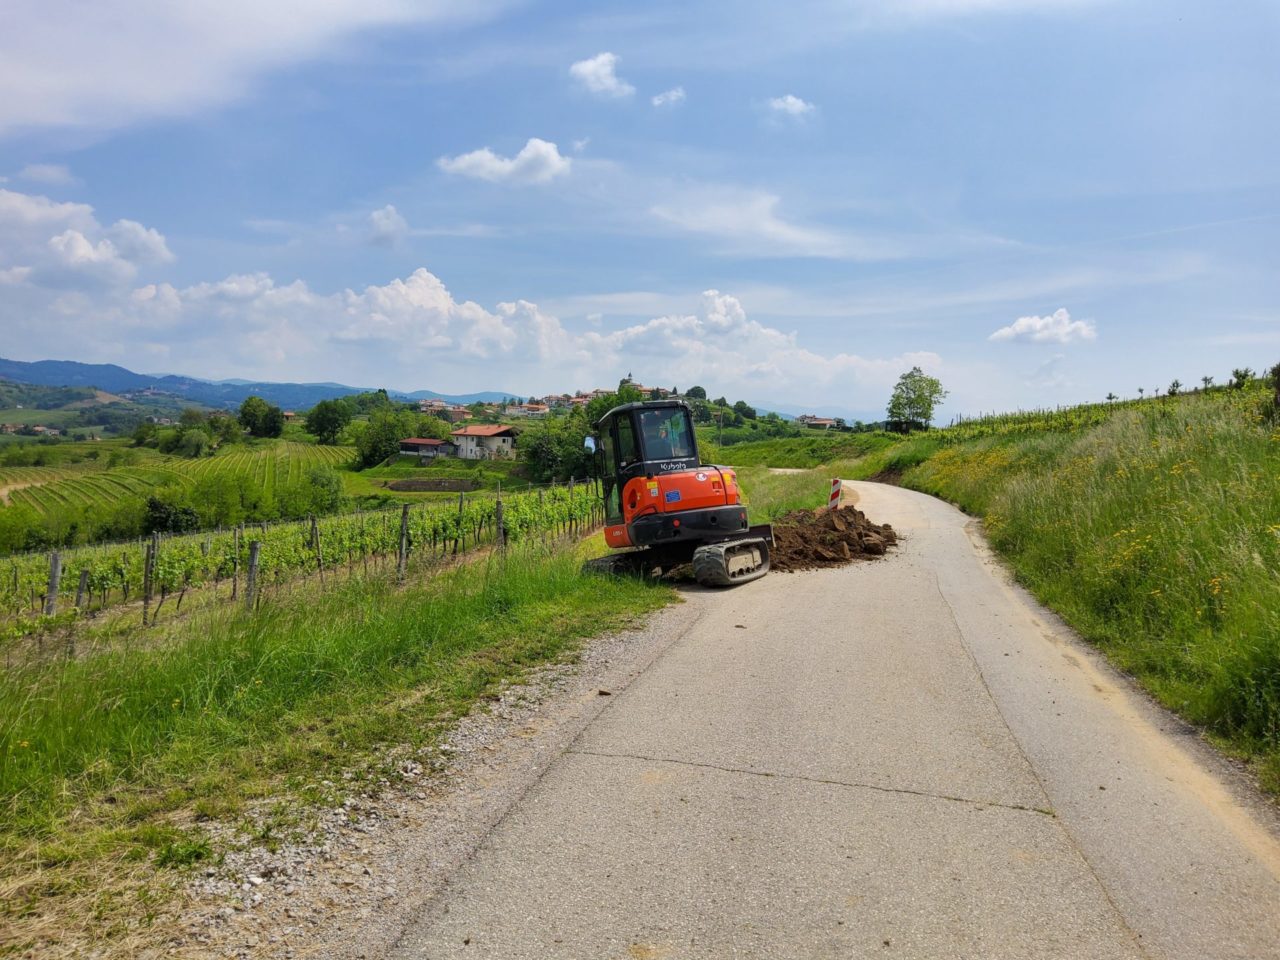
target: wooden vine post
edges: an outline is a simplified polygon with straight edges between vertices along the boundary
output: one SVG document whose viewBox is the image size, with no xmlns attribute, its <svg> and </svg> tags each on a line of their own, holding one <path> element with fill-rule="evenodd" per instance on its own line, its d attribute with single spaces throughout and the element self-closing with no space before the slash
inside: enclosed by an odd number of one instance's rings
<svg viewBox="0 0 1280 960">
<path fill-rule="evenodd" d="M 317 518 L 313 515 L 311 518 L 311 544 L 315 555 L 321 587 L 323 588 L 325 581 L 323 556 Z"/>
<path fill-rule="evenodd" d="M 50 555 L 50 564 L 48 584 L 45 599 L 44 612 L 45 616 L 53 616 L 56 612 L 58 594 L 61 576 L 61 557 L 59 551 L 53 551 Z"/>
<path fill-rule="evenodd" d="M 144 627 L 150 625 L 150 609 L 152 598 L 152 586 L 155 555 L 155 540 L 147 543 L 145 549 L 143 579 L 143 606 L 142 623 Z"/>
<path fill-rule="evenodd" d="M 397 577 L 399 582 L 403 583 L 406 575 L 409 546 L 409 516 L 410 506 L 406 503 L 402 507 L 399 534 L 397 560 Z"/>
<path fill-rule="evenodd" d="M 78 612 L 83 610 L 88 587 L 89 573 L 89 568 L 83 567 L 80 572 L 75 601 L 75 607 Z"/>
<path fill-rule="evenodd" d="M 257 540 L 249 541 L 249 552 L 245 596 L 246 609 L 253 611 L 255 603 L 259 568 L 259 557 L 261 542 Z"/>
<path fill-rule="evenodd" d="M 504 519 L 504 506 L 499 490 L 499 496 L 496 504 L 495 521 L 496 529 L 495 533 L 500 552 L 505 553 L 507 540 Z"/>
<path fill-rule="evenodd" d="M 232 587 L 231 598 L 233 602 L 238 598 L 239 576 L 239 562 L 241 543 L 242 526 L 237 526 L 233 532 L 232 573 Z"/>
</svg>

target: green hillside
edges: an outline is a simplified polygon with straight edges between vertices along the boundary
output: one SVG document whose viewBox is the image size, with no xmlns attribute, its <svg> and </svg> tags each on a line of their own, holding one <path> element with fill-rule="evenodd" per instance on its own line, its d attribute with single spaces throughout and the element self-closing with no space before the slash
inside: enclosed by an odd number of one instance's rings
<svg viewBox="0 0 1280 960">
<path fill-rule="evenodd" d="M 22 428 L 42 427 L 55 429 L 76 437 L 114 437 L 127 435 L 140 423 L 150 417 L 176 419 L 184 408 L 193 406 L 174 397 L 158 396 L 129 399 L 89 387 L 50 387 L 0 380 L 0 425 Z M 0 433 L 0 444 L 12 444 L 25 439 L 19 433 Z"/>
</svg>

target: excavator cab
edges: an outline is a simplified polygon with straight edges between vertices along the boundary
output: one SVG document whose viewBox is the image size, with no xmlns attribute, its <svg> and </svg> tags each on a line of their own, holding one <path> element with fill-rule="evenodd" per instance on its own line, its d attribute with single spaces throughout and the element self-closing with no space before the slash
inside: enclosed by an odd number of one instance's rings
<svg viewBox="0 0 1280 960">
<path fill-rule="evenodd" d="M 629 404 L 610 410 L 596 425 L 599 442 L 598 453 L 608 524 L 624 523 L 623 491 L 629 481 L 637 478 L 693 470 L 700 466 L 691 412 L 684 402 L 659 401 Z"/>
<path fill-rule="evenodd" d="M 683 400 L 661 400 L 624 404 L 610 410 L 595 424 L 596 434 L 587 443 L 596 453 L 604 497 L 607 544 L 614 548 L 639 547 L 648 552 L 643 562 L 658 568 L 691 561 L 700 583 L 724 585 L 755 579 L 767 572 L 771 529 L 766 526 L 751 528 L 733 468 L 701 464 L 691 410 Z"/>
</svg>

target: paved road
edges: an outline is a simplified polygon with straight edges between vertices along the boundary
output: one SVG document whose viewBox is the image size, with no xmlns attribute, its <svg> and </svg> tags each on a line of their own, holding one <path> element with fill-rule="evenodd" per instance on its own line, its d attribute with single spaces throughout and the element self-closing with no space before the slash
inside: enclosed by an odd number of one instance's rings
<svg viewBox="0 0 1280 960">
<path fill-rule="evenodd" d="M 1273 815 L 1185 730 L 1136 694 L 1001 577 L 963 515 L 936 500 L 896 488 L 854 483 L 861 505 L 874 520 L 892 522 L 907 539 L 889 560 L 800 575 L 775 575 L 731 591 L 693 595 L 704 610 L 694 626 L 610 705 L 502 821 L 391 952 L 398 958 L 1021 958 L 1280 958 L 1280 852 Z"/>
</svg>

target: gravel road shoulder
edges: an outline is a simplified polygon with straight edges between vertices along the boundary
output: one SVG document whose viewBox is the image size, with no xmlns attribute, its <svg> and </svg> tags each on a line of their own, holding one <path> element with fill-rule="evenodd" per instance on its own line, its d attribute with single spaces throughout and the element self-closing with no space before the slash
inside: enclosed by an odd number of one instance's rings
<svg viewBox="0 0 1280 960">
<path fill-rule="evenodd" d="M 220 843 L 231 849 L 219 867 L 206 870 L 188 889 L 189 908 L 173 927 L 176 933 L 157 956 L 356 959 L 380 957 L 452 873 L 618 691 L 622 691 L 702 616 L 704 602 L 698 589 L 690 589 L 682 602 L 655 613 L 635 627 L 588 641 L 575 662 L 544 667 L 462 720 L 439 747 L 427 753 L 388 757 L 393 774 L 380 780 L 375 791 L 363 783 L 319 816 L 318 825 L 305 836 L 273 849 L 245 840 L 254 833 L 253 822 L 274 816 L 270 804 L 262 804 L 239 824 L 214 827 Z M 334 785 L 341 793 L 342 773 L 334 772 Z"/>
</svg>

